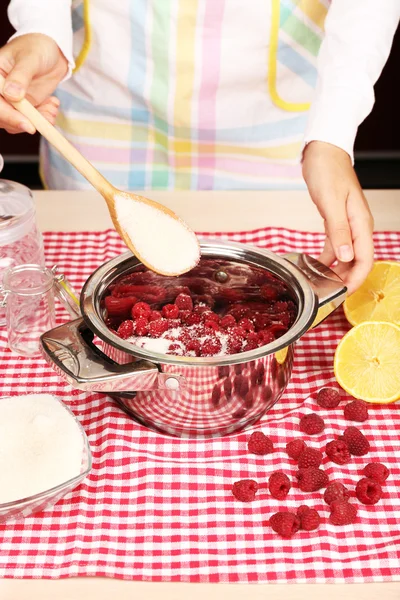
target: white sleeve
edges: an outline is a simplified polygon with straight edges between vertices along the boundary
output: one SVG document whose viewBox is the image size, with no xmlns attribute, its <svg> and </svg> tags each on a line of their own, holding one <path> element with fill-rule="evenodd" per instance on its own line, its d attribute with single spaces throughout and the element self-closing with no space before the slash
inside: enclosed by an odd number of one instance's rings
<svg viewBox="0 0 400 600">
<path fill-rule="evenodd" d="M 321 46 L 318 61 L 318 80 L 310 112 L 304 140 L 306 144 L 314 140 L 328 142 L 345 150 L 353 160 L 353 147 L 358 127 L 371 111 L 374 103 L 374 91 L 373 87 L 381 72 L 389 55 L 394 35 L 400 19 L 400 0 L 332 0 L 325 24 L 325 38 Z"/>
<path fill-rule="evenodd" d="M 39 33 L 44 34 L 52 38 L 56 43 L 68 61 L 69 67 L 67 77 L 70 75 L 75 65 L 73 57 L 72 44 L 73 37 L 72 26 L 71 0 L 11 0 L 8 9 L 8 15 L 10 22 L 16 30 L 16 32 L 11 39 L 27 34 L 34 33 Z"/>
</svg>

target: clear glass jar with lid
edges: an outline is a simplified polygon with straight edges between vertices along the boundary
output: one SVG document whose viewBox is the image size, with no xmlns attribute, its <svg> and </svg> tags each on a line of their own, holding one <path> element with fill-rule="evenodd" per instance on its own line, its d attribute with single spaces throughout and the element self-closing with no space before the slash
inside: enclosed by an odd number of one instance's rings
<svg viewBox="0 0 400 600">
<path fill-rule="evenodd" d="M 36 225 L 36 215 L 34 201 L 31 191 L 25 186 L 8 180 L 0 179 L 0 285 L 2 281 L 4 271 L 11 267 L 23 264 L 32 263 L 44 266 L 44 254 L 42 237 Z M 0 326 L 4 326 L 6 321 L 4 308 L 0 308 Z"/>
</svg>

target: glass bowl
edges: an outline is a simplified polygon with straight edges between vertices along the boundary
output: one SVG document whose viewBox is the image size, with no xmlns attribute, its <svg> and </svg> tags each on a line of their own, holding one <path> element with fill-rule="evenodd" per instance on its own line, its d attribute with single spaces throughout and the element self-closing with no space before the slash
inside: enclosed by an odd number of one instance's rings
<svg viewBox="0 0 400 600">
<path fill-rule="evenodd" d="M 60 400 L 56 396 L 52 396 L 73 418 L 77 424 L 83 438 L 83 448 L 81 466 L 79 474 L 72 478 L 56 486 L 34 495 L 9 502 L 4 503 L 0 503 L 0 524 L 10 519 L 19 519 L 27 517 L 37 512 L 50 508 L 69 492 L 75 488 L 84 480 L 91 470 L 92 466 L 92 456 L 90 446 L 85 432 L 79 421 L 70 409 Z M 6 398 L 4 396 L 0 401 Z"/>
</svg>

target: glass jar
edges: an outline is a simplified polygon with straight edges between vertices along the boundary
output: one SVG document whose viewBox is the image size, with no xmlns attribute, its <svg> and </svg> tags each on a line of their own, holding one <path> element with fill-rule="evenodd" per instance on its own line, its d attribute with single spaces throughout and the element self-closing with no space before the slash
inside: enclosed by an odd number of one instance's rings
<svg viewBox="0 0 400 600">
<path fill-rule="evenodd" d="M 4 298 L 3 302 L 6 306 L 6 318 L 9 348 L 17 354 L 25 356 L 40 356 L 40 336 L 48 330 L 55 326 L 55 308 L 53 287 L 54 283 L 54 273 L 48 269 L 39 265 L 29 264 L 24 264 L 9 269 L 4 273 L 2 287 Z"/>
<path fill-rule="evenodd" d="M 44 254 L 42 237 L 37 228 L 35 208 L 32 193 L 28 188 L 15 182 L 0 179 L 0 285 L 2 282 L 4 271 L 11 267 L 26 263 L 34 263 L 44 266 Z M 0 307 L 0 326 L 4 326 L 6 322 L 5 311 Z"/>
</svg>

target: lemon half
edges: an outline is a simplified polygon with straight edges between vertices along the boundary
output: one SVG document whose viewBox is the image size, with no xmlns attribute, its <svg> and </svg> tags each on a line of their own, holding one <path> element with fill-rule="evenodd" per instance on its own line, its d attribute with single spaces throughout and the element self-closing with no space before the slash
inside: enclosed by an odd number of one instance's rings
<svg viewBox="0 0 400 600">
<path fill-rule="evenodd" d="M 382 322 L 364 322 L 354 327 L 343 337 L 336 350 L 334 361 L 334 372 L 339 385 L 347 392 L 354 397 L 372 403 L 390 403 L 400 399 L 400 327 L 392 323 Z"/>
</svg>

